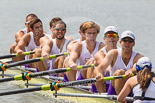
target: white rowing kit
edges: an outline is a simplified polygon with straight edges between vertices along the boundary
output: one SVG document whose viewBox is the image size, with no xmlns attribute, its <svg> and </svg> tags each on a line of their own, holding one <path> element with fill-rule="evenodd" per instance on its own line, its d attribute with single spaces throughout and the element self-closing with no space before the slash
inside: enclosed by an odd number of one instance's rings
<svg viewBox="0 0 155 103">
<path fill-rule="evenodd" d="M 30 37 L 31 35 L 30 40 L 30 41 L 28 45 L 27 47 L 26 45 L 26 51 L 32 51 L 36 48 L 39 48 L 41 46 L 37 46 L 34 41 L 34 39 L 33 32 L 30 32 Z"/>
<path fill-rule="evenodd" d="M 147 89 L 146 88 L 145 96 L 143 97 L 155 98 L 155 83 L 152 79 L 151 81 Z M 133 91 L 134 96 L 133 97 L 137 96 L 141 96 L 143 91 L 140 87 L 140 84 L 136 84 L 138 85 L 134 86 Z M 145 100 L 141 101 L 143 100 L 135 100 L 134 103 L 146 103 L 151 102 L 152 103 L 153 101 Z M 155 102 L 155 101 L 154 101 L 154 102 Z"/>
<path fill-rule="evenodd" d="M 53 40 L 53 44 L 50 55 L 63 53 L 66 52 L 67 52 L 67 44 L 71 41 L 67 39 L 66 38 L 64 44 L 61 51 L 60 50 L 57 46 L 56 41 L 56 39 L 51 39 Z M 57 58 L 53 58 L 53 59 L 48 61 L 48 64 L 50 61 L 50 69 L 52 69 L 52 67 L 51 67 L 55 61 L 56 59 Z"/>
<path fill-rule="evenodd" d="M 110 70 L 110 76 L 113 76 L 114 72 L 119 69 L 124 69 L 126 71 L 132 68 L 133 66 L 133 61 L 137 53 L 133 51 L 132 54 L 132 55 L 128 64 L 126 66 L 122 59 L 121 53 L 122 55 L 122 50 L 120 47 L 118 50 L 117 48 L 118 53 L 116 61 L 112 68 Z"/>
<path fill-rule="evenodd" d="M 77 61 L 78 65 L 85 65 L 85 64 L 89 59 L 94 57 L 94 55 L 98 52 L 99 48 L 100 42 L 96 41 L 96 45 L 94 50 L 90 55 L 90 53 L 87 48 L 86 45 L 86 41 L 82 41 L 82 49 L 81 54 L 78 60 Z M 77 71 L 76 75 L 76 79 L 79 77 L 80 73 L 80 71 Z"/>
<path fill-rule="evenodd" d="M 38 47 L 35 43 L 34 41 L 34 37 L 33 34 L 34 36 L 33 32 L 29 32 L 30 34 L 30 41 L 28 45 L 28 46 L 25 47 L 25 51 L 28 52 L 28 51 L 32 51 L 36 48 L 40 48 L 40 44 Z M 26 61 L 28 59 L 28 55 L 26 55 L 25 57 Z M 46 33 L 45 35 L 47 35 Z"/>
</svg>

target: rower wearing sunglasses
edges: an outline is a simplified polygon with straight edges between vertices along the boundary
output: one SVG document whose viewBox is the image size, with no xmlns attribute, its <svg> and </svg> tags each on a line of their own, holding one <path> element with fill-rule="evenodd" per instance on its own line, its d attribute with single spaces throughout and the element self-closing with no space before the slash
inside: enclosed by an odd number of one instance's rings
<svg viewBox="0 0 155 103">
<path fill-rule="evenodd" d="M 104 58 L 108 52 L 109 51 L 113 49 L 117 49 L 118 47 L 117 48 L 117 43 L 119 39 L 118 31 L 116 27 L 112 26 L 109 26 L 105 28 L 103 38 L 105 42 L 106 43 L 104 47 L 95 54 L 94 58 L 94 62 L 97 67 Z M 93 74 L 94 68 L 89 68 L 86 70 L 90 72 L 87 74 L 88 79 L 89 78 L 93 78 Z M 109 68 L 111 67 L 108 67 L 104 72 L 104 74 L 102 74 L 106 77 L 109 76 Z M 103 83 L 103 85 L 105 89 L 104 91 L 106 91 L 106 90 L 109 86 L 110 82 L 108 81 L 106 81 L 104 85 Z M 95 85 L 93 84 L 91 84 L 92 88 L 91 91 L 96 93 L 97 92 L 98 92 Z"/>
<path fill-rule="evenodd" d="M 52 30 L 54 37 L 55 35 L 55 39 L 45 39 L 48 37 L 44 38 L 46 37 L 40 39 L 40 43 L 41 47 L 39 55 L 36 55 L 37 58 L 37 56 L 40 57 L 45 57 L 46 60 L 42 62 L 43 61 L 39 62 L 36 62 L 35 65 L 40 71 L 42 69 L 47 70 L 51 70 L 59 68 L 62 68 L 64 59 L 65 59 L 65 56 L 57 57 L 55 60 L 55 58 L 51 60 L 47 60 L 49 59 L 49 55 L 58 54 L 62 53 L 67 52 L 67 45 L 69 44 L 70 40 L 65 38 L 66 30 L 67 25 L 66 24 L 64 21 L 60 20 L 59 20 L 54 23 L 52 29 L 51 27 L 51 32 Z M 61 73 L 57 75 L 52 75 L 55 76 L 61 76 L 62 78 L 63 74 Z M 39 52 L 38 50 L 37 52 Z"/>
<path fill-rule="evenodd" d="M 103 74 L 107 67 L 110 66 L 109 72 L 110 70 L 110 76 L 115 76 L 124 75 L 124 74 L 129 77 L 134 71 L 135 73 L 135 69 L 133 69 L 133 65 L 134 67 L 138 60 L 138 59 L 142 57 L 142 55 L 133 51 L 133 48 L 135 44 L 135 38 L 134 34 L 130 31 L 125 31 L 121 34 L 121 38 L 120 42 L 121 48 L 110 50 L 105 57 L 95 69 L 94 71 L 94 75 L 98 81 L 97 83 L 96 81 L 96 85 L 98 92 L 104 92 L 104 88 L 103 86 L 104 80 L 103 82 L 101 78 L 104 76 Z M 112 81 L 111 81 L 110 85 L 107 92 L 108 92 L 109 95 L 114 95 L 119 94 L 123 87 L 126 81 L 126 79 L 117 79 Z"/>
</svg>

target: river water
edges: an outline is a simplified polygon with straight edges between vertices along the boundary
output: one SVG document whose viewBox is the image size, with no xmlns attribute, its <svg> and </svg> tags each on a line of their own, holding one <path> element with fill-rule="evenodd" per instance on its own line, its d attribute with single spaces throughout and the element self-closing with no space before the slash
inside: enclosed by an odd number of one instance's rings
<svg viewBox="0 0 155 103">
<path fill-rule="evenodd" d="M 120 35 L 124 30 L 132 30 L 135 34 L 136 40 L 136 44 L 134 50 L 152 59 L 153 65 L 155 62 L 155 56 L 153 51 L 155 50 L 155 39 L 154 41 L 155 35 L 155 19 L 154 21 L 155 15 L 155 5 L 154 7 L 155 1 L 153 0 L 0 0 L 0 55 L 9 54 L 9 48 L 11 44 L 15 42 L 14 35 L 16 32 L 24 27 L 25 18 L 27 14 L 34 13 L 43 21 L 44 30 L 50 34 L 49 26 L 49 22 L 52 18 L 57 16 L 62 18 L 66 22 L 67 26 L 67 31 L 66 35 L 70 35 L 75 39 L 79 37 L 78 30 L 81 23 L 85 21 L 94 21 L 101 26 L 101 31 L 97 38 L 98 41 L 103 41 L 103 31 L 106 26 L 113 25 L 117 27 Z M 53 102 L 57 102 L 53 101 L 37 96 L 32 93 L 27 93 L 25 94 L 0 97 L 0 103 L 24 103 L 29 102 L 26 100 L 31 100 L 32 102 L 36 101 L 39 103 L 47 102 L 45 103 Z M 5 91 L 14 88 L 19 88 L 11 85 L 7 85 L 6 83 L 0 83 L 0 91 Z"/>
</svg>

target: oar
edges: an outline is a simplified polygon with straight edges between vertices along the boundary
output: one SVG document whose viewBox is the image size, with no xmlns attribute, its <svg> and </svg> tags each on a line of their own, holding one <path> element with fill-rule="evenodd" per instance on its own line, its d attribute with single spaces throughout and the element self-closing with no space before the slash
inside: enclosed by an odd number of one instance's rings
<svg viewBox="0 0 155 103">
<path fill-rule="evenodd" d="M 45 71 L 33 73 L 26 74 L 28 73 L 24 74 L 26 73 L 22 74 L 20 74 L 13 77 L 4 78 L 0 79 L 0 83 L 3 82 L 15 80 L 27 80 L 28 77 L 29 79 L 33 77 L 42 76 L 51 74 L 55 74 L 64 72 L 71 71 L 71 68 L 67 67 L 69 68 L 61 68 L 48 71 Z M 84 68 L 93 67 L 94 67 L 94 64 L 90 64 L 92 65 L 87 65 L 77 66 L 78 71 L 79 70 Z"/>
<path fill-rule="evenodd" d="M 1 92 L 0 95 L 0 96 L 7 95 L 16 94 L 30 92 L 44 90 L 49 90 L 53 91 L 54 90 L 58 90 L 58 89 L 63 87 L 72 86 L 84 84 L 87 84 L 96 82 L 96 78 L 90 78 L 92 79 L 87 79 L 75 81 L 62 83 L 54 83 L 56 82 L 52 83 L 38 87 L 29 88 L 14 90 L 5 92 Z M 112 76 L 111 80 L 112 78 L 112 81 L 114 77 L 116 79 L 123 78 L 126 76 L 124 75 L 120 76 Z M 110 80 L 109 77 L 104 77 L 103 80 Z M 118 77 L 120 78 L 117 78 Z"/>
<path fill-rule="evenodd" d="M 1 65 L 0 67 L 0 71 L 6 71 L 6 68 L 8 68 L 21 65 L 31 63 L 42 61 L 45 59 L 42 57 L 38 58 L 37 58 L 25 60 L 21 61 L 8 64 L 4 65 Z M 49 56 L 49 59 L 55 58 L 61 56 L 69 54 L 66 52 L 65 53 L 52 55 Z"/>
<path fill-rule="evenodd" d="M 20 56 L 17 54 L 7 54 L 9 55 L 4 55 L 0 56 L 0 59 L 11 58 Z M 34 54 L 36 52 L 32 51 L 28 51 L 30 52 L 25 52 L 22 54 L 27 55 Z"/>
<path fill-rule="evenodd" d="M 118 79 L 122 78 L 126 78 L 126 76 L 125 75 L 122 75 L 118 76 L 114 76 L 104 77 L 103 80 L 106 81 Z M 134 76 L 134 74 L 130 75 L 133 76 Z"/>
<path fill-rule="evenodd" d="M 103 94 L 105 95 L 101 94 L 100 95 L 98 94 L 84 94 L 70 93 L 53 93 L 54 96 L 61 96 L 74 97 L 85 97 L 89 98 L 87 97 L 92 98 L 104 98 L 112 100 L 117 99 L 117 95 L 111 95 Z M 126 97 L 125 100 L 129 102 L 133 101 L 133 97 Z"/>
</svg>

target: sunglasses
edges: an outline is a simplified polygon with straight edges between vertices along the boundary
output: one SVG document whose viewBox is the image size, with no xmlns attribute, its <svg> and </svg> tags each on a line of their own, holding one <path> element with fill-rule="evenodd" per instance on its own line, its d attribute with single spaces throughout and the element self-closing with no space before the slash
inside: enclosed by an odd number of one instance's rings
<svg viewBox="0 0 155 103">
<path fill-rule="evenodd" d="M 113 37 L 115 38 L 118 37 L 118 34 L 115 33 L 111 34 L 109 33 L 104 36 L 106 37 L 110 37 L 108 38 Z"/>
<path fill-rule="evenodd" d="M 56 28 L 53 30 L 60 31 L 65 31 L 67 29 L 63 28 Z"/>
<path fill-rule="evenodd" d="M 122 39 L 123 42 L 127 42 L 132 43 L 135 41 L 131 39 Z"/>
</svg>

